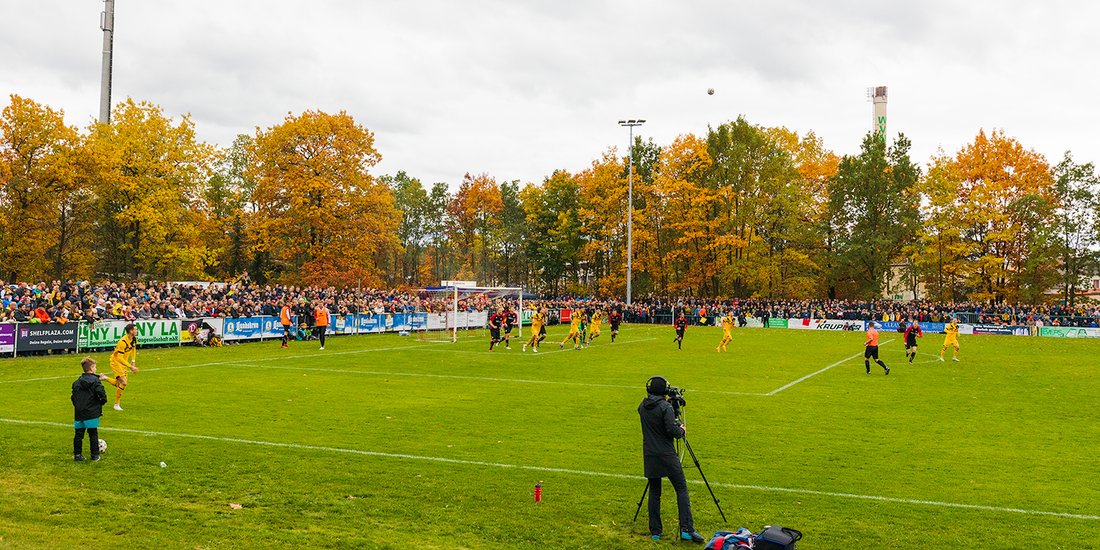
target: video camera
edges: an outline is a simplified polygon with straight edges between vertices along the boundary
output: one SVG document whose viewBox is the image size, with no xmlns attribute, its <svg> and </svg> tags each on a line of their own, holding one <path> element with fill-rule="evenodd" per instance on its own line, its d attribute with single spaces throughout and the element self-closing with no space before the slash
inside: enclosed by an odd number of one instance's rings
<svg viewBox="0 0 1100 550">
<path fill-rule="evenodd" d="M 679 408 L 687 405 L 683 395 L 684 390 L 673 386 L 668 386 L 666 393 L 669 401 L 672 405 L 674 410 L 679 417 Z"/>
<path fill-rule="evenodd" d="M 647 384 L 647 392 L 651 395 L 662 395 L 666 396 L 673 407 L 678 417 L 680 412 L 680 407 L 687 405 L 683 395 L 684 390 L 680 388 L 668 384 L 667 380 L 659 376 L 653 376 Z M 664 391 L 659 391 L 662 386 Z"/>
</svg>

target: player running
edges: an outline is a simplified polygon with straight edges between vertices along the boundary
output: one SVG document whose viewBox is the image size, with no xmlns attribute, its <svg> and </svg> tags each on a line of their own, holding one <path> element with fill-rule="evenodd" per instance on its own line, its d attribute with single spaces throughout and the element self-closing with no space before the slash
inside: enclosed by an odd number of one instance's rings
<svg viewBox="0 0 1100 550">
<path fill-rule="evenodd" d="M 869 359 L 873 357 L 876 363 L 883 367 L 886 375 L 891 371 L 879 358 L 878 352 L 879 342 L 879 334 L 876 328 L 876 322 L 869 322 L 869 326 L 866 333 L 867 337 L 865 344 L 865 366 L 866 374 L 870 374 L 870 363 Z"/>
<path fill-rule="evenodd" d="M 505 316 L 502 308 L 498 307 L 495 313 L 489 318 L 489 325 L 491 340 L 489 348 L 489 351 L 494 351 L 494 346 L 501 341 L 501 328 L 504 322 Z"/>
<path fill-rule="evenodd" d="M 115 377 L 111 378 L 101 375 L 101 379 L 108 382 L 116 387 L 116 398 L 113 408 L 117 411 L 122 411 L 120 401 L 128 382 L 127 368 L 135 374 L 139 370 L 136 366 L 136 340 L 137 328 L 135 324 L 131 323 L 125 326 L 125 334 L 118 342 L 115 349 L 110 358 L 110 366 Z"/>
<path fill-rule="evenodd" d="M 571 323 L 570 330 L 566 338 L 559 344 L 559 349 L 563 349 L 565 343 L 571 340 L 574 342 L 574 349 L 577 350 L 581 349 L 579 344 L 583 341 L 581 334 L 581 327 L 583 323 L 583 312 L 579 310 L 574 310 L 571 314 Z"/>
<path fill-rule="evenodd" d="M 732 336 L 731 332 L 736 322 L 732 312 L 728 312 L 725 316 L 720 319 L 723 330 L 723 338 L 720 344 L 716 349 L 717 352 L 727 351 L 726 347 L 732 340 Z"/>
<path fill-rule="evenodd" d="M 952 317 L 950 322 L 945 328 L 945 332 L 946 334 L 940 356 L 940 361 L 944 361 L 944 354 L 949 345 L 955 348 L 953 356 L 953 361 L 959 362 L 958 355 L 960 347 L 958 340 L 959 328 L 957 318 Z"/>
<path fill-rule="evenodd" d="M 603 312 L 597 309 L 591 316 L 591 326 L 587 343 L 587 345 L 591 345 L 593 340 L 601 335 L 601 324 L 603 320 Z"/>
<path fill-rule="evenodd" d="M 682 311 L 679 317 L 674 321 L 674 325 L 677 336 L 673 339 L 678 345 L 678 349 L 682 349 L 682 342 L 687 324 L 687 320 Z"/>
<path fill-rule="evenodd" d="M 622 313 L 616 309 L 610 313 L 608 317 L 609 323 L 611 330 L 611 342 L 614 343 L 615 339 L 618 334 L 619 330 L 619 326 L 622 320 Z"/>
<path fill-rule="evenodd" d="M 924 336 L 918 320 L 916 320 L 905 330 L 905 347 L 906 355 L 910 364 L 912 364 L 917 352 L 917 343 L 916 339 Z"/>
<path fill-rule="evenodd" d="M 503 329 L 504 331 L 503 338 L 506 348 L 510 350 L 510 342 L 511 332 L 516 324 L 518 323 L 518 318 L 516 312 L 512 311 L 510 306 L 505 306 L 504 313 L 504 320 Z"/>
<path fill-rule="evenodd" d="M 545 308 L 539 308 L 531 318 L 532 326 L 531 330 L 532 334 L 531 338 L 523 345 L 523 352 L 530 345 L 535 353 L 538 351 L 537 346 L 546 336 L 546 331 L 545 327 L 546 321 L 546 317 Z"/>
</svg>

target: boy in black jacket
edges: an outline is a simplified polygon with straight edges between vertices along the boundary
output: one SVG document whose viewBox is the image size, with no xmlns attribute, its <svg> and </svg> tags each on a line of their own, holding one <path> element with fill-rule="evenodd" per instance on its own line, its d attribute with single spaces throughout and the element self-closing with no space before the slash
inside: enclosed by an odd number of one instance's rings
<svg viewBox="0 0 1100 550">
<path fill-rule="evenodd" d="M 105 375 L 96 376 L 96 361 L 89 357 L 85 357 L 81 362 L 83 373 L 73 384 L 71 400 L 74 407 L 74 420 L 75 434 L 73 442 L 74 454 L 74 461 L 78 462 L 86 460 L 82 453 L 82 446 L 85 430 L 90 438 L 91 461 L 96 461 L 100 460 L 98 431 L 99 419 L 102 415 L 102 405 L 108 402 L 105 390 L 101 382 Z"/>
</svg>

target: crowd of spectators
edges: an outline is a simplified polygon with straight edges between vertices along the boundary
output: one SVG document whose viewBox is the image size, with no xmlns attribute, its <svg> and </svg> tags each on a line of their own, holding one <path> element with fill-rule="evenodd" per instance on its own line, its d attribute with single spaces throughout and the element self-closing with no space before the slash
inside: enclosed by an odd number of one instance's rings
<svg viewBox="0 0 1100 550">
<path fill-rule="evenodd" d="M 454 306 L 449 293 L 412 290 L 346 289 L 254 284 L 246 274 L 231 284 L 147 283 L 101 283 L 62 281 L 9 284 L 0 281 L 1 322 L 44 323 L 94 322 L 102 320 L 187 319 L 206 317 L 242 318 L 260 315 L 277 316 L 283 303 L 288 302 L 298 315 L 307 316 L 318 303 L 327 307 L 335 315 L 449 311 Z M 953 316 L 965 323 L 1096 327 L 1100 321 L 1100 308 L 1092 302 L 1071 307 L 1060 305 L 989 305 L 974 303 L 940 303 L 924 301 L 776 300 L 744 299 L 718 300 L 688 297 L 635 299 L 629 306 L 620 300 L 595 300 L 589 297 L 565 296 L 525 301 L 526 308 L 570 309 L 591 307 L 597 303 L 604 309 L 619 309 L 628 323 L 671 323 L 675 314 L 684 313 L 697 322 L 701 319 L 713 325 L 715 318 L 730 312 L 740 318 L 799 318 L 865 321 L 919 320 L 923 322 L 945 322 Z M 491 295 L 479 294 L 462 298 L 458 306 L 465 311 L 485 311 L 498 305 Z"/>
<path fill-rule="evenodd" d="M 773 318 L 784 318 L 865 321 L 895 321 L 948 322 L 953 316 L 963 323 L 1003 325 L 1099 327 L 1100 323 L 1100 305 L 1089 302 L 1071 307 L 1060 305 L 990 305 L 975 303 L 943 303 L 924 301 L 785 300 L 737 299 L 721 300 L 681 297 L 665 299 L 639 298 L 630 306 L 614 300 L 608 306 L 621 309 L 627 322 L 671 324 L 674 316 L 684 312 L 694 323 L 703 318 L 706 324 L 714 324 L 719 317 L 728 313 L 742 319 L 755 318 L 764 321 Z M 586 300 L 566 297 L 545 302 L 551 307 L 573 307 Z"/>
</svg>

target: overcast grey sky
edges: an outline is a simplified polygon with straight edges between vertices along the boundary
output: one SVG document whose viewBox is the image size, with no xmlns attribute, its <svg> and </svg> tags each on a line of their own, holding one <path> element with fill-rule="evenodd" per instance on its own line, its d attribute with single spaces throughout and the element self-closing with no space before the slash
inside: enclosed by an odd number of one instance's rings
<svg viewBox="0 0 1100 550">
<path fill-rule="evenodd" d="M 866 102 L 866 86 L 889 85 L 889 135 L 904 132 L 913 141 L 913 158 L 923 165 L 939 147 L 953 154 L 983 129 L 1000 128 L 1055 164 L 1068 148 L 1079 162 L 1100 161 L 1095 128 L 1100 119 L 1096 26 L 1100 10 L 1096 2 L 935 1 L 901 2 L 778 0 L 767 2 L 719 1 L 371 1 L 117 0 L 113 98 L 116 103 L 128 97 L 161 105 L 169 115 L 191 113 L 201 140 L 227 147 L 236 135 L 279 124 L 289 112 L 345 110 L 374 133 L 383 161 L 372 171 L 379 175 L 403 170 L 429 184 L 440 180 L 455 186 L 465 173 L 487 173 L 501 181 L 540 182 L 554 170 L 582 171 L 611 145 L 625 151 L 627 130 L 616 125 L 620 118 L 645 118 L 639 134 L 665 146 L 681 133 L 705 134 L 707 128 L 744 115 L 750 123 L 816 133 L 838 154 L 857 153 L 862 136 L 871 128 L 871 105 Z M 99 0 L 0 0 L 0 93 L 20 95 L 65 111 L 68 123 L 84 127 L 98 115 L 101 41 Z"/>
</svg>

